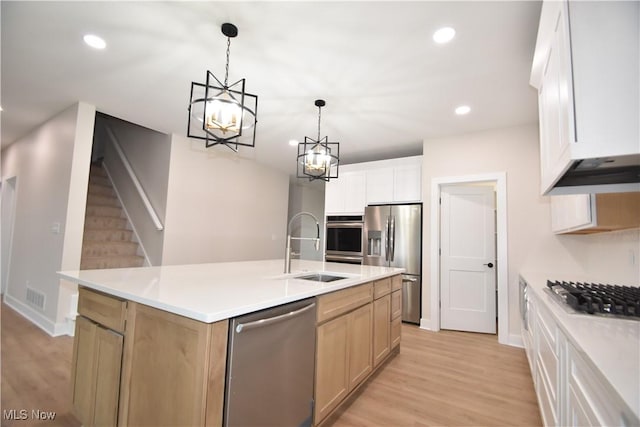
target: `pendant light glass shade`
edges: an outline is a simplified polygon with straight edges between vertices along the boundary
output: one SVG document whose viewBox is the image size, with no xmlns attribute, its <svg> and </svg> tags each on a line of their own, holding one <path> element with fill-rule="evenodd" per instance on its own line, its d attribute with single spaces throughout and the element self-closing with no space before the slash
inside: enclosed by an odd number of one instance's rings
<svg viewBox="0 0 640 427">
<path fill-rule="evenodd" d="M 227 58 L 224 83 L 220 81 L 211 71 L 207 71 L 206 83 L 191 82 L 191 92 L 187 136 L 205 140 L 207 148 L 222 143 L 236 152 L 239 145 L 255 147 L 255 132 L 257 120 L 257 96 L 245 92 L 245 79 L 241 79 L 229 86 L 228 81 L 229 55 L 230 38 L 237 36 L 237 28 L 231 24 L 223 24 L 222 29 L 223 34 L 228 37 L 227 48 Z"/>
<path fill-rule="evenodd" d="M 298 144 L 297 167 L 297 177 L 302 178 L 307 178 L 311 181 L 318 179 L 326 181 L 338 177 L 339 157 L 339 142 L 328 142 L 328 136 L 320 138 L 321 109 L 325 104 L 325 100 L 316 100 L 315 105 L 319 108 L 318 119 L 318 138 L 315 139 L 305 136 L 304 142 Z"/>
</svg>

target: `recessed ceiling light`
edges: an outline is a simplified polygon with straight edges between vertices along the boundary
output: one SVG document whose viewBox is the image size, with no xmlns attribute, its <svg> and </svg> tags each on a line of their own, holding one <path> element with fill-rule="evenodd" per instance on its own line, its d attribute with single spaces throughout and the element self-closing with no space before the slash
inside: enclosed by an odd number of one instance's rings
<svg viewBox="0 0 640 427">
<path fill-rule="evenodd" d="M 470 107 L 466 105 L 464 105 L 457 107 L 455 110 L 455 114 L 460 115 L 465 115 L 469 113 L 471 109 L 470 108 Z"/>
<path fill-rule="evenodd" d="M 449 27 L 443 27 L 434 32 L 433 36 L 433 40 L 437 43 L 441 44 L 446 43 L 450 41 L 454 38 L 455 34 L 455 30 L 453 28 Z"/>
<path fill-rule="evenodd" d="M 92 34 L 88 34 L 83 37 L 84 42 L 91 47 L 97 49 L 103 49 L 107 46 L 105 40 L 98 36 Z"/>
<path fill-rule="evenodd" d="M 292 139 L 290 140 L 289 141 L 289 145 L 292 146 L 296 146 L 299 142 L 298 140 Z"/>
</svg>

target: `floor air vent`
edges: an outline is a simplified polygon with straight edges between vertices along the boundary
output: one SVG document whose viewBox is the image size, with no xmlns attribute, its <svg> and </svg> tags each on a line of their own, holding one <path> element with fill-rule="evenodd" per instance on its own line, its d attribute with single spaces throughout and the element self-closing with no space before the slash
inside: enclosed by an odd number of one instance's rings
<svg viewBox="0 0 640 427">
<path fill-rule="evenodd" d="M 44 311 L 45 303 L 45 295 L 37 290 L 27 287 L 26 299 L 29 304 Z"/>
</svg>

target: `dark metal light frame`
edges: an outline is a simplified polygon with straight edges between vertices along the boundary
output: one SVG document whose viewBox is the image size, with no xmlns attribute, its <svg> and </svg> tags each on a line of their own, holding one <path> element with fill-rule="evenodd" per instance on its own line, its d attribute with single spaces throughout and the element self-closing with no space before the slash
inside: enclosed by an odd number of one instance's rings
<svg viewBox="0 0 640 427">
<path fill-rule="evenodd" d="M 230 85 L 228 83 L 228 77 L 230 46 L 230 39 L 237 36 L 237 28 L 232 24 L 226 23 L 221 26 L 222 33 L 227 37 L 226 65 L 224 82 L 220 81 L 211 71 L 207 70 L 206 83 L 192 82 L 190 97 L 187 132 L 187 136 L 204 140 L 207 148 L 215 145 L 222 144 L 237 152 L 239 146 L 255 147 L 258 96 L 245 92 L 245 78 L 241 79 Z M 236 105 L 240 113 L 238 130 L 232 129 L 209 128 L 207 124 L 208 110 L 214 101 L 225 104 L 231 104 Z"/>
<path fill-rule="evenodd" d="M 317 139 L 310 138 L 305 136 L 304 141 L 298 144 L 297 165 L 297 178 L 308 178 L 310 182 L 319 179 L 326 181 L 338 178 L 339 171 L 339 142 L 329 142 L 328 137 L 320 138 L 321 108 L 326 105 L 324 100 L 319 99 L 315 101 L 314 105 L 318 106 L 318 135 Z M 323 168 L 309 168 L 307 160 L 308 153 L 325 155 L 329 157 L 329 162 L 325 164 Z"/>
</svg>

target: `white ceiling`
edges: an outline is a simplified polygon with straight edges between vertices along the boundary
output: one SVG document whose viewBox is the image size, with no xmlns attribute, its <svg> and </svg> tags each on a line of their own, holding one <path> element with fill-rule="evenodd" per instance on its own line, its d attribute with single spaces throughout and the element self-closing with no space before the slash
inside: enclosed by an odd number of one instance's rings
<svg viewBox="0 0 640 427">
<path fill-rule="evenodd" d="M 219 30 L 222 22 L 235 23 L 240 35 L 231 41 L 230 81 L 246 78 L 246 91 L 259 95 L 256 149 L 240 147 L 240 154 L 294 174 L 297 148 L 287 145 L 290 138 L 317 137 L 317 110 L 313 100 L 323 98 L 328 103 L 322 112 L 322 135 L 340 143 L 342 164 L 422 153 L 422 139 L 535 122 L 537 118 L 536 92 L 528 83 L 541 3 L 520 1 L 378 2 L 353 1 L 289 2 L 25 2 L 1 1 L 1 135 L 3 148 L 78 100 L 95 105 L 98 111 L 165 133 L 186 134 L 190 82 L 204 82 L 206 69 L 223 79 L 226 39 Z M 453 26 L 458 33 L 451 43 L 437 46 L 431 38 L 434 31 L 443 26 Z M 81 39 L 88 32 L 105 37 L 108 47 L 100 52 L 87 47 Z M 453 109 L 464 103 L 473 109 L 467 116 L 455 116 Z"/>
</svg>

